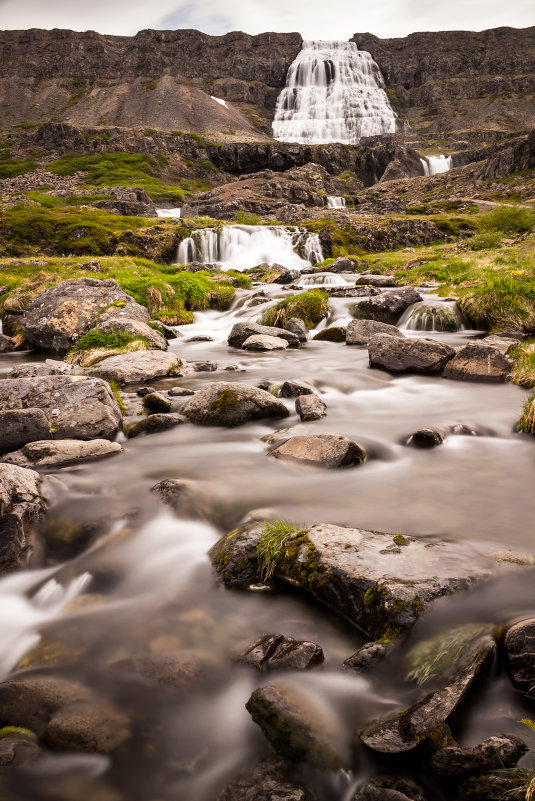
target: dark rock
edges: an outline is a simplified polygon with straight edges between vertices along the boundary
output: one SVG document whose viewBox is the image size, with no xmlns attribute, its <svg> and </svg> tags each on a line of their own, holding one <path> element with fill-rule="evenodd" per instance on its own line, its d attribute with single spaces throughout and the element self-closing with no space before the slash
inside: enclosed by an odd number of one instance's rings
<svg viewBox="0 0 535 801">
<path fill-rule="evenodd" d="M 273 757 L 269 757 L 258 761 L 255 765 L 246 768 L 224 788 L 218 796 L 217 801 L 268 801 L 306 801 L 307 797 L 303 788 L 287 778 L 284 760 Z"/>
<path fill-rule="evenodd" d="M 305 435 L 293 436 L 270 452 L 274 457 L 304 465 L 329 469 L 356 466 L 363 462 L 366 457 L 366 452 L 355 442 L 343 436 L 331 434 Z"/>
<path fill-rule="evenodd" d="M 292 317 L 288 319 L 284 326 L 283 325 L 284 330 L 288 331 L 294 334 L 298 337 L 300 343 L 303 344 L 307 342 L 308 338 L 308 329 L 304 322 L 299 318 Z"/>
<path fill-rule="evenodd" d="M 166 397 L 162 393 L 153 391 L 143 396 L 143 408 L 147 414 L 162 413 L 166 413 L 172 411 L 172 405 Z"/>
<path fill-rule="evenodd" d="M 359 277 L 356 281 L 356 286 L 365 286 L 367 285 L 382 288 L 389 288 L 397 286 L 394 275 L 386 275 L 366 273 L 366 274 Z"/>
<path fill-rule="evenodd" d="M 524 753 L 528 750 L 526 744 L 519 738 L 512 735 L 498 735 L 489 738 L 473 748 L 465 748 L 455 745 L 441 749 L 432 755 L 430 762 L 431 770 L 435 775 L 445 779 L 458 779 L 471 775 L 482 774 L 514 767 Z"/>
<path fill-rule="evenodd" d="M 184 408 L 184 413 L 191 422 L 202 425 L 238 426 L 250 421 L 272 417 L 279 418 L 288 416 L 289 412 L 282 402 L 273 397 L 270 393 L 247 384 L 222 382 L 217 382 L 204 387 L 195 394 L 187 403 Z"/>
<path fill-rule="evenodd" d="M 342 342 L 346 341 L 346 328 L 339 326 L 333 326 L 324 329 L 314 335 L 313 339 L 319 341 Z"/>
<path fill-rule="evenodd" d="M 120 427 L 122 417 L 119 405 L 108 384 L 96 378 L 57 375 L 32 378 L 24 378 L 12 379 L 0 382 L 0 407 L 4 410 L 41 409 L 49 422 L 49 433 L 53 433 L 62 438 L 71 438 L 89 440 L 100 438 L 112 439 Z"/>
<path fill-rule="evenodd" d="M 12 338 L 0 332 L 0 353 L 12 351 L 16 345 L 16 341 Z"/>
<path fill-rule="evenodd" d="M 301 274 L 299 270 L 293 270 L 285 269 L 283 273 L 274 279 L 272 283 L 284 285 L 293 283 L 295 281 L 299 278 Z M 276 267 L 279 268 L 280 264 Z"/>
<path fill-rule="evenodd" d="M 238 661 L 257 668 L 261 672 L 278 669 L 283 670 L 301 670 L 311 668 L 323 663 L 324 657 L 322 648 L 314 643 L 305 641 L 301 641 L 279 634 L 263 636 L 248 646 L 246 650 L 238 657 Z"/>
<path fill-rule="evenodd" d="M 36 523 L 46 510 L 48 505 L 45 497 L 42 480 L 37 472 L 20 467 L 0 464 L 0 573 L 22 565 L 31 542 Z"/>
<path fill-rule="evenodd" d="M 346 334 L 346 344 L 351 345 L 368 346 L 371 337 L 381 333 L 400 338 L 404 337 L 403 333 L 393 325 L 390 325 L 373 320 L 366 320 L 355 320 L 350 322 L 347 327 Z"/>
<path fill-rule="evenodd" d="M 149 321 L 149 325 L 154 322 L 156 328 L 167 340 L 171 340 L 184 336 L 179 332 L 178 332 L 172 327 L 158 320 L 153 321 Z"/>
<path fill-rule="evenodd" d="M 281 387 L 280 396 L 287 398 L 309 395 L 313 394 L 312 388 L 294 381 L 285 381 Z"/>
<path fill-rule="evenodd" d="M 142 398 L 143 398 L 147 395 L 154 393 L 154 389 L 150 387 L 144 386 L 140 387 L 136 390 L 136 395 Z"/>
<path fill-rule="evenodd" d="M 217 363 L 212 361 L 200 361 L 198 362 L 193 362 L 192 365 L 195 372 L 212 372 L 217 371 L 218 367 Z"/>
<path fill-rule="evenodd" d="M 460 349 L 444 370 L 444 378 L 482 382 L 504 382 L 511 367 L 511 360 L 502 353 L 499 347 L 477 343 L 469 343 Z"/>
<path fill-rule="evenodd" d="M 166 479 L 153 486 L 151 490 L 162 502 L 171 507 L 174 513 L 181 519 L 200 520 L 214 524 L 218 521 L 218 515 L 214 503 L 213 495 L 207 492 L 199 482 L 187 479 Z"/>
<path fill-rule="evenodd" d="M 185 342 L 209 342 L 214 341 L 214 338 L 208 335 L 196 335 L 198 336 L 191 337 L 185 340 Z"/>
<path fill-rule="evenodd" d="M 327 411 L 327 406 L 320 397 L 314 394 L 299 395 L 295 402 L 296 411 L 299 415 L 302 421 L 312 421 L 317 420 L 326 415 Z"/>
<path fill-rule="evenodd" d="M 174 374 L 182 366 L 182 362 L 177 355 L 161 351 L 146 350 L 142 351 L 130 352 L 105 358 L 96 365 L 89 368 L 84 368 L 85 374 L 124 384 L 144 382 Z"/>
<path fill-rule="evenodd" d="M 351 273 L 355 271 L 355 262 L 348 258 L 343 257 L 339 257 L 332 262 L 328 265 L 321 268 L 323 272 L 338 273 L 347 272 L 351 272 Z"/>
<path fill-rule="evenodd" d="M 368 286 L 340 287 L 328 287 L 328 286 L 323 289 L 328 293 L 329 297 L 338 298 L 346 298 L 369 297 L 381 294 L 381 290 L 374 287 Z"/>
<path fill-rule="evenodd" d="M 50 429 L 51 425 L 42 409 L 36 408 L 28 408 L 26 409 L 16 409 L 0 411 L 0 454 L 8 453 L 19 449 L 28 443 L 38 440 L 51 439 Z"/>
<path fill-rule="evenodd" d="M 280 685 L 261 687 L 254 691 L 245 706 L 255 722 L 259 725 L 267 739 L 281 756 L 294 762 L 309 762 L 325 769 L 336 770 L 347 765 L 349 760 L 346 744 L 342 740 L 341 732 L 335 728 L 332 720 L 328 719 L 311 703 L 311 699 L 292 685 Z"/>
<path fill-rule="evenodd" d="M 405 372 L 425 374 L 441 374 L 448 363 L 455 357 L 455 350 L 449 346 L 431 339 L 416 338 L 412 339 L 395 337 L 388 334 L 375 334 L 370 340 L 368 346 L 370 367 L 378 367 L 393 373 L 401 373 Z"/>
<path fill-rule="evenodd" d="M 121 444 L 104 439 L 98 439 L 86 441 L 71 439 L 52 441 L 37 441 L 26 444 L 21 450 L 10 453 L 1 458 L 0 462 L 33 469 L 44 468 L 60 468 L 76 464 L 85 463 L 118 454 L 123 450 Z"/>
<path fill-rule="evenodd" d="M 153 413 L 147 417 L 135 422 L 127 427 L 126 434 L 129 439 L 133 438 L 141 434 L 152 434 L 167 431 L 186 422 L 183 416 L 177 413 Z"/>
<path fill-rule="evenodd" d="M 440 445 L 444 442 L 444 433 L 437 429 L 431 428 L 422 428 L 413 433 L 407 440 L 407 445 L 419 448 L 431 448 Z"/>
<path fill-rule="evenodd" d="M 43 350 L 58 351 L 68 350 L 79 338 L 94 326 L 102 312 L 117 303 L 138 305 L 133 298 L 125 293 L 114 279 L 102 280 L 84 277 L 64 281 L 40 295 L 29 303 L 19 321 L 27 341 Z"/>
<path fill-rule="evenodd" d="M 358 319 L 369 319 L 393 325 L 395 325 L 405 310 L 415 303 L 421 301 L 422 297 L 414 287 L 400 287 L 402 288 L 388 290 L 377 296 L 364 301 L 354 306 L 352 312 L 354 317 Z"/>
<path fill-rule="evenodd" d="M 535 686 L 535 618 L 529 618 L 516 623 L 507 629 L 505 640 L 505 649 L 507 657 L 507 667 L 510 679 L 516 688 L 527 693 L 532 693 Z"/>
<path fill-rule="evenodd" d="M 463 783 L 459 789 L 459 801 L 504 801 L 504 799 L 510 799 L 510 801 L 524 801 L 525 795 L 519 786 L 517 777 L 510 777 L 506 775 L 484 775 L 486 776 L 472 777 L 467 781 Z"/>
<path fill-rule="evenodd" d="M 42 750 L 37 743 L 29 736 L 17 733 L 12 733 L 7 735 L 3 735 L 0 740 L 0 767 L 5 767 L 9 766 L 18 767 L 25 765 L 34 761 L 43 755 Z"/>
<path fill-rule="evenodd" d="M 268 336 L 279 337 L 286 340 L 290 347 L 300 347 L 300 340 L 298 335 L 289 330 L 270 326 L 266 326 L 253 323 L 241 322 L 234 324 L 228 338 L 228 344 L 233 347 L 241 348 L 243 344 L 250 336 L 257 335 L 264 335 Z"/>
<path fill-rule="evenodd" d="M 251 336 L 246 339 L 242 346 L 242 348 L 246 350 L 259 351 L 284 350 L 289 347 L 287 340 L 278 336 L 260 335 L 256 334 Z"/>
<path fill-rule="evenodd" d="M 359 786 L 352 797 L 351 801 L 426 801 L 425 795 L 421 787 L 413 781 L 404 777 L 390 776 L 385 777 L 378 777 L 366 782 Z"/>
<path fill-rule="evenodd" d="M 389 650 L 388 646 L 381 642 L 369 642 L 360 648 L 350 657 L 343 662 L 342 669 L 345 671 L 352 671 L 358 673 L 365 673 L 369 671 L 388 654 Z"/>
</svg>

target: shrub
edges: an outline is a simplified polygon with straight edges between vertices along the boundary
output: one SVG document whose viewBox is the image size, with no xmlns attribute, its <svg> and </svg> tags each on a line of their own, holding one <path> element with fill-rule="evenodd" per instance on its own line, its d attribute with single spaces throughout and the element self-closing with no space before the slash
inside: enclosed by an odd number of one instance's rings
<svg viewBox="0 0 535 801">
<path fill-rule="evenodd" d="M 535 223 L 535 214 L 532 210 L 521 207 L 503 206 L 499 206 L 483 214 L 482 214 L 478 221 L 478 228 L 482 231 L 495 231 L 510 235 L 523 233 L 529 230 Z"/>
</svg>

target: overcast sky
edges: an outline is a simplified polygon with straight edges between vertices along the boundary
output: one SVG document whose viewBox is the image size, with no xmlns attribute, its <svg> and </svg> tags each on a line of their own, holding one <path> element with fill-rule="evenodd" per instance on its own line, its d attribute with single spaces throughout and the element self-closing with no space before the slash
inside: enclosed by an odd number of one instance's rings
<svg viewBox="0 0 535 801">
<path fill-rule="evenodd" d="M 78 30 L 95 30 L 101 33 L 131 35 L 144 28 L 168 29 L 195 28 L 210 34 L 222 34 L 236 29 L 254 34 L 266 31 L 288 32 L 297 30 L 305 38 L 326 39 L 348 39 L 356 32 L 370 32 L 382 37 L 404 36 L 415 31 L 450 30 L 481 30 L 498 26 L 525 27 L 535 25 L 535 0 L 451 0 L 439 2 L 434 0 L 315 0 L 184 0 L 54 0 L 0 0 L 0 29 L 63 28 Z"/>
</svg>

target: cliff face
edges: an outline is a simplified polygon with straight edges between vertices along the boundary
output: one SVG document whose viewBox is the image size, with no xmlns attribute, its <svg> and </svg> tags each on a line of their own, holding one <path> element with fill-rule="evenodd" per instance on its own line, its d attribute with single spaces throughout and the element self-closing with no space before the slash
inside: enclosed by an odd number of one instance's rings
<svg viewBox="0 0 535 801">
<path fill-rule="evenodd" d="M 402 119 L 407 119 L 414 130 L 440 132 L 484 129 L 508 132 L 526 129 L 535 125 L 535 27 L 524 29 L 501 28 L 478 32 L 453 31 L 430 33 L 416 33 L 404 38 L 382 40 L 369 33 L 355 34 L 352 39 L 360 49 L 370 52 L 381 68 L 392 103 Z"/>
</svg>

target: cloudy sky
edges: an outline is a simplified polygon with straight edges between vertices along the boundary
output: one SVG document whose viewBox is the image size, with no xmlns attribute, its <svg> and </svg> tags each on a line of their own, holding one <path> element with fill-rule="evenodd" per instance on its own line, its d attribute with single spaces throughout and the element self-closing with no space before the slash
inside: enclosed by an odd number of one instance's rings
<svg viewBox="0 0 535 801">
<path fill-rule="evenodd" d="M 212 0 L 162 0 L 152 3 L 147 0 L 28 0 L 0 0 L 0 29 L 63 28 L 78 30 L 95 30 L 102 33 L 131 35 L 144 28 L 168 29 L 195 28 L 210 34 L 220 34 L 237 29 L 253 34 L 265 31 L 298 31 L 306 38 L 348 39 L 356 32 L 371 32 L 381 37 L 404 36 L 414 31 L 433 30 L 479 30 L 501 26 L 524 27 L 535 25 L 535 0 L 449 0 L 445 2 L 426 0 L 325 0 Z"/>
</svg>

